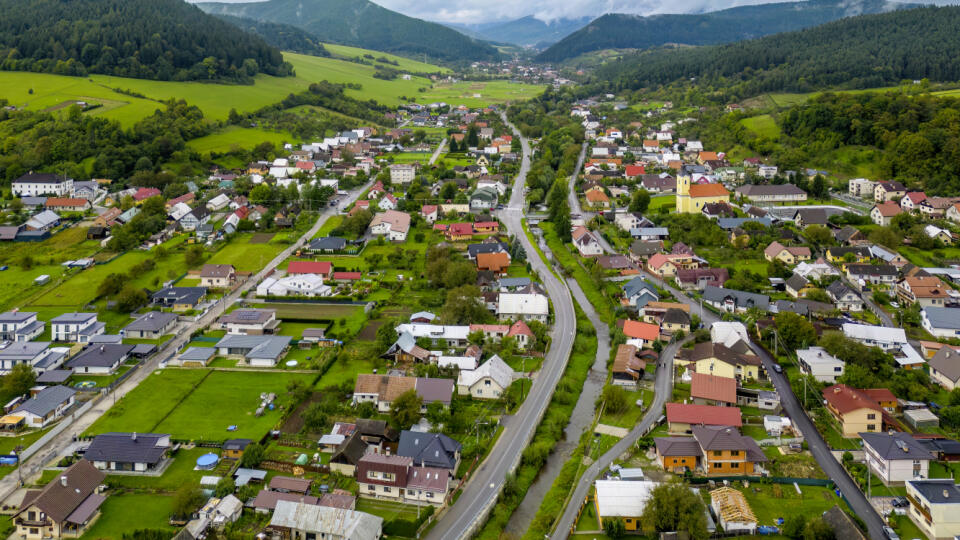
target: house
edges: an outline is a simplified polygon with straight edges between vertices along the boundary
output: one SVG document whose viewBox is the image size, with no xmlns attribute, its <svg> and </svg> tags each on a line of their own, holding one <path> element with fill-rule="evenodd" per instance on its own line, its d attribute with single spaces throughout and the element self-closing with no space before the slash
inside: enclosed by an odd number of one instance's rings
<svg viewBox="0 0 960 540">
<path fill-rule="evenodd" d="M 158 339 L 162 336 L 171 333 L 176 325 L 178 318 L 176 314 L 167 312 L 157 311 L 151 311 L 142 315 L 133 322 L 121 329 L 120 333 L 124 338 L 141 339 Z"/>
<path fill-rule="evenodd" d="M 685 291 L 702 290 L 709 286 L 720 287 L 729 279 L 729 271 L 725 268 L 691 268 L 689 269 L 678 269 L 675 278 L 680 287 Z"/>
<path fill-rule="evenodd" d="M 425 503 L 440 506 L 446 504 L 446 497 L 450 488 L 451 477 L 448 471 L 436 468 L 421 466 L 412 466 L 408 471 L 406 488 L 404 494 L 406 504 L 421 504 Z"/>
<path fill-rule="evenodd" d="M 33 216 L 25 223 L 25 228 L 29 231 L 48 231 L 60 223 L 60 216 L 56 213 L 50 210 L 45 210 Z"/>
<path fill-rule="evenodd" d="M 678 474 L 697 470 L 700 460 L 701 450 L 699 445 L 694 437 L 656 437 L 654 440 L 657 462 L 663 470 Z"/>
<path fill-rule="evenodd" d="M 105 478 L 105 474 L 97 469 L 86 459 L 81 459 L 56 476 L 41 490 L 31 490 L 27 491 L 17 511 L 12 515 L 12 523 L 16 528 L 15 536 L 29 540 L 39 540 L 45 538 L 78 538 L 87 532 L 90 524 L 98 518 L 100 507 L 106 499 L 98 490 Z"/>
<path fill-rule="evenodd" d="M 960 337 L 960 308 L 954 307 L 925 307 L 921 312 L 921 326 L 931 334 L 938 338 L 956 338 Z"/>
<path fill-rule="evenodd" d="M 867 198 L 874 199 L 876 184 L 878 183 L 862 178 L 850 180 L 848 186 L 848 192 L 850 196 L 861 198 Z"/>
<path fill-rule="evenodd" d="M 866 263 L 873 257 L 872 252 L 868 246 L 851 246 L 849 247 L 832 247 L 827 249 L 826 253 L 828 261 L 834 264 L 859 263 Z"/>
<path fill-rule="evenodd" d="M 815 262 L 811 263 L 806 262 L 802 262 L 793 269 L 794 273 L 808 279 L 813 279 L 820 280 L 827 276 L 840 276 L 840 272 L 831 265 L 825 262 L 822 258 L 818 258 Z"/>
<path fill-rule="evenodd" d="M 370 233 L 375 236 L 383 236 L 390 241 L 401 242 L 405 241 L 410 228 L 411 219 L 409 214 L 394 210 L 387 210 L 387 211 L 375 214 L 375 215 L 369 226 Z"/>
<path fill-rule="evenodd" d="M 317 275 L 325 279 L 330 279 L 332 275 L 332 263 L 323 261 L 291 261 L 288 266 L 286 271 L 288 275 L 312 274 Z"/>
<path fill-rule="evenodd" d="M 498 196 L 496 189 L 488 188 L 481 188 L 474 191 L 471 195 L 469 200 L 470 210 L 489 210 L 497 206 Z"/>
<path fill-rule="evenodd" d="M 767 261 L 772 261 L 777 260 L 791 266 L 801 262 L 810 260 L 811 256 L 811 251 L 809 247 L 787 247 L 774 240 L 764 251 L 764 256 Z"/>
<path fill-rule="evenodd" d="M 704 405 L 732 406 L 737 404 L 737 399 L 736 393 L 737 387 L 737 383 L 736 379 L 703 373 L 694 372 L 691 376 L 691 386 L 690 395 L 693 402 L 697 404 Z"/>
<path fill-rule="evenodd" d="M 857 341 L 869 347 L 877 347 L 885 351 L 895 350 L 899 349 L 908 343 L 905 331 L 901 328 L 873 326 L 873 325 L 850 323 L 844 323 L 842 326 L 842 331 L 847 338 Z"/>
<path fill-rule="evenodd" d="M 943 307 L 956 301 L 953 291 L 947 288 L 940 278 L 932 276 L 910 276 L 898 281 L 896 288 L 896 294 L 899 301 L 906 306 L 916 303 L 922 308 L 933 307 Z"/>
<path fill-rule="evenodd" d="M 660 297 L 658 292 L 655 287 L 640 276 L 636 276 L 623 286 L 623 302 L 630 306 L 634 307 L 641 308 L 651 301 L 658 301 Z"/>
<path fill-rule="evenodd" d="M 836 280 L 827 287 L 826 293 L 831 300 L 836 304 L 837 308 L 842 311 L 859 312 L 864 309 L 864 303 L 861 297 L 853 290 L 840 280 Z"/>
<path fill-rule="evenodd" d="M 547 297 L 541 294 L 515 293 L 499 293 L 498 298 L 498 316 L 502 319 L 510 319 L 515 320 L 519 319 L 527 321 L 534 320 L 545 323 L 549 316 L 549 302 Z"/>
<path fill-rule="evenodd" d="M 595 490 L 594 505 L 599 527 L 604 528 L 604 521 L 619 520 L 623 523 L 625 530 L 633 532 L 642 530 L 641 517 L 653 490 L 659 483 L 645 480 L 637 481 L 628 481 L 599 479 L 594 481 Z"/>
<path fill-rule="evenodd" d="M 784 282 L 786 292 L 795 298 L 803 297 L 816 287 L 804 277 L 795 273 Z"/>
<path fill-rule="evenodd" d="M 377 204 L 378 209 L 386 211 L 389 210 L 395 210 L 398 206 L 398 199 L 391 193 L 387 193 L 382 197 L 380 198 Z"/>
<path fill-rule="evenodd" d="M 677 180 L 676 211 L 679 213 L 700 213 L 705 204 L 714 203 L 725 202 L 729 200 L 729 191 L 720 184 L 716 183 L 700 184 L 695 184 L 691 185 L 691 176 L 687 175 L 680 175 Z"/>
<path fill-rule="evenodd" d="M 119 344 L 107 344 L 92 345 L 66 362 L 66 367 L 72 370 L 76 374 L 108 375 L 114 373 L 117 368 L 129 358 L 135 345 Z"/>
<path fill-rule="evenodd" d="M 697 343 L 693 348 L 680 350 L 673 360 L 676 366 L 685 367 L 692 372 L 703 374 L 711 374 L 734 380 L 760 380 L 764 372 L 762 361 L 741 341 L 736 344 L 731 344 L 732 348 L 724 344 L 712 342 Z"/>
<path fill-rule="evenodd" d="M 919 209 L 920 203 L 927 199 L 927 195 L 923 192 L 908 192 L 902 198 L 899 203 L 904 212 L 910 212 Z"/>
<path fill-rule="evenodd" d="M 957 203 L 960 199 L 953 197 L 929 197 L 920 203 L 918 207 L 922 216 L 932 219 L 941 219 L 947 217 L 947 213 L 951 207 Z"/>
<path fill-rule="evenodd" d="M 25 364 L 33 367 L 35 371 L 40 371 L 39 366 L 44 365 L 52 369 L 62 360 L 65 354 L 49 348 L 51 342 L 19 341 L 0 348 L 0 373 L 7 374 L 16 364 Z"/>
<path fill-rule="evenodd" d="M 64 414 L 75 402 L 76 389 L 61 385 L 46 387 L 37 392 L 8 414 L 14 417 L 20 417 L 28 427 L 40 429 L 60 419 Z"/>
<path fill-rule="evenodd" d="M 932 539 L 943 540 L 954 538 L 960 534 L 960 486 L 955 485 L 955 479 L 910 480 L 906 482 L 906 497 L 909 502 L 909 517 L 925 536 Z"/>
<path fill-rule="evenodd" d="M 205 367 L 215 355 L 216 349 L 212 347 L 189 347 L 184 350 L 174 359 L 169 363 L 187 367 Z"/>
<path fill-rule="evenodd" d="M 273 538 L 347 540 L 379 540 L 383 533 L 383 518 L 364 512 L 351 509 L 326 506 L 293 500 L 278 500 L 275 505 L 268 529 L 273 532 Z"/>
<path fill-rule="evenodd" d="M 247 507 L 251 508 L 257 513 L 269 513 L 274 511 L 280 502 L 293 502 L 318 507 L 319 498 L 312 496 L 293 493 L 285 493 L 263 489 L 256 496 L 253 501 L 247 503 Z"/>
<path fill-rule="evenodd" d="M 960 223 L 960 201 L 952 205 L 946 210 L 945 215 L 946 219 L 947 219 L 954 223 Z"/>
<path fill-rule="evenodd" d="M 729 313 L 741 313 L 753 308 L 759 309 L 763 311 L 769 311 L 769 297 L 765 295 L 718 287 L 710 286 L 706 286 L 703 293 L 703 298 L 705 302 L 716 308 Z"/>
<path fill-rule="evenodd" d="M 791 184 L 770 185 L 766 184 L 748 184 L 739 187 L 735 190 L 738 195 L 756 203 L 759 202 L 778 203 L 799 202 L 807 200 L 807 193 L 795 185 Z"/>
<path fill-rule="evenodd" d="M 363 439 L 361 435 L 357 430 L 345 436 L 345 440 L 339 444 L 333 452 L 330 459 L 329 465 L 332 471 L 348 476 L 354 476 L 358 464 L 361 458 L 367 453 L 368 445 Z"/>
<path fill-rule="evenodd" d="M 865 235 L 858 229 L 852 226 L 848 225 L 834 231 L 834 236 L 837 242 L 841 245 L 856 245 L 868 241 Z"/>
<path fill-rule="evenodd" d="M 960 347 L 943 346 L 928 360 L 928 364 L 931 378 L 950 392 L 960 385 Z"/>
<path fill-rule="evenodd" d="M 423 324 L 416 323 L 412 324 L 401 324 L 396 327 L 396 331 L 400 336 L 404 333 L 409 333 L 416 339 L 427 338 L 434 347 L 443 342 L 448 347 L 465 347 L 468 342 L 468 335 L 470 331 L 470 326 L 459 326 L 445 325 Z"/>
<path fill-rule="evenodd" d="M 582 226 L 577 226 L 572 233 L 572 241 L 577 248 L 581 256 L 586 257 L 590 257 L 602 255 L 604 251 L 602 247 L 591 231 Z"/>
<path fill-rule="evenodd" d="M 49 210 L 60 212 L 83 212 L 90 209 L 91 205 L 90 201 L 84 198 L 76 198 L 50 197 L 45 200 L 45 208 Z"/>
<path fill-rule="evenodd" d="M 811 225 L 821 225 L 826 226 L 828 223 L 828 217 L 826 211 L 821 208 L 803 208 L 795 211 L 792 218 L 798 228 L 803 229 Z"/>
<path fill-rule="evenodd" d="M 360 497 L 393 500 L 399 502 L 403 501 L 403 492 L 406 486 L 409 470 L 414 464 L 412 458 L 399 455 L 389 455 L 369 453 L 360 458 L 356 470 L 356 477 L 358 484 L 358 493 Z"/>
<path fill-rule="evenodd" d="M 204 287 L 221 288 L 225 288 L 230 286 L 236 282 L 237 277 L 236 270 L 232 265 L 222 264 L 204 264 L 201 270 L 200 277 L 200 286 Z"/>
<path fill-rule="evenodd" d="M 861 432 L 882 432 L 882 414 L 883 410 L 877 402 L 867 396 L 861 391 L 843 384 L 837 384 L 826 388 L 822 392 L 825 403 L 828 409 L 841 425 L 843 437 L 858 437 Z"/>
<path fill-rule="evenodd" d="M 35 173 L 31 172 L 22 175 L 12 182 L 12 194 L 19 197 L 40 196 L 44 195 L 48 196 L 67 197 L 71 196 L 74 191 L 74 180 L 64 175 L 58 175 L 50 173 Z"/>
<path fill-rule="evenodd" d="M 471 396 L 478 399 L 499 399 L 514 380 L 514 371 L 499 356 L 495 355 L 473 370 L 459 370 L 457 385 L 458 394 Z"/>
<path fill-rule="evenodd" d="M 206 296 L 207 290 L 203 287 L 174 287 L 172 286 L 163 288 L 152 294 L 151 299 L 152 304 L 161 306 L 171 308 L 176 312 L 180 312 L 194 309 Z"/>
<path fill-rule="evenodd" d="M 412 164 L 396 164 L 396 163 L 389 166 L 391 184 L 404 185 L 412 183 L 415 177 L 416 167 Z"/>
<path fill-rule="evenodd" d="M 333 294 L 333 289 L 324 283 L 324 277 L 318 274 L 305 273 L 282 276 L 278 278 L 270 277 L 265 278 L 257 287 L 256 294 L 260 296 L 301 296 L 316 297 L 329 296 Z"/>
<path fill-rule="evenodd" d="M 613 384 L 630 387 L 631 388 L 635 387 L 637 381 L 643 377 L 645 366 L 645 362 L 637 356 L 638 349 L 635 345 L 621 344 L 618 347 L 611 370 Z"/>
<path fill-rule="evenodd" d="M 728 486 L 724 486 L 709 492 L 711 500 L 710 506 L 724 532 L 746 535 L 752 535 L 756 532 L 758 521 L 742 492 Z"/>
<path fill-rule="evenodd" d="M 670 433 L 691 433 L 692 426 L 731 426 L 738 427 L 742 425 L 741 412 L 738 407 L 724 407 L 694 404 L 669 403 L 665 405 L 668 425 Z"/>
<path fill-rule="evenodd" d="M 222 316 L 218 319 L 217 323 L 221 328 L 226 329 L 228 334 L 249 335 L 258 335 L 271 333 L 279 326 L 280 322 L 276 317 L 276 310 L 270 309 L 242 308 L 233 311 Z"/>
<path fill-rule="evenodd" d="M 846 278 L 863 290 L 871 285 L 889 288 L 895 286 L 899 272 L 895 266 L 886 264 L 879 265 L 852 263 L 846 265 Z"/>
<path fill-rule="evenodd" d="M 166 465 L 167 454 L 172 447 L 169 434 L 135 433 L 119 433 L 111 432 L 96 435 L 84 454 L 84 458 L 90 461 L 98 470 L 146 473 L 163 469 Z"/>
<path fill-rule="evenodd" d="M 220 193 L 207 202 L 206 208 L 211 211 L 217 211 L 221 210 L 225 208 L 229 205 L 230 201 L 230 197 L 223 193 Z"/>
<path fill-rule="evenodd" d="M 691 426 L 692 433 L 701 450 L 700 461 L 700 468 L 708 475 L 757 475 L 761 473 L 760 465 L 769 460 L 752 437 L 741 435 L 736 427 L 726 426 Z"/>
<path fill-rule="evenodd" d="M 97 320 L 97 313 L 65 313 L 50 320 L 51 328 L 51 338 L 55 341 L 60 341 L 78 343 L 88 343 L 92 336 L 103 334 L 105 330 L 105 324 Z"/>
<path fill-rule="evenodd" d="M 732 218 L 736 217 L 736 211 L 726 202 L 719 202 L 717 203 L 708 203 L 703 206 L 701 212 L 704 216 L 710 219 L 728 218 Z"/>
<path fill-rule="evenodd" d="M 462 445 L 455 440 L 441 433 L 424 433 L 413 431 L 405 430 L 401 432 L 396 455 L 411 459 L 414 466 L 425 466 L 448 471 L 450 476 L 454 476 L 460 464 Z"/>
<path fill-rule="evenodd" d="M 439 216 L 438 205 L 423 205 L 421 209 L 420 215 L 427 223 L 432 224 L 438 220 Z"/>
<path fill-rule="evenodd" d="M 496 275 L 505 275 L 510 264 L 510 257 L 508 253 L 504 252 L 497 252 L 495 253 L 481 253 L 476 256 L 477 269 L 482 271 L 484 270 L 493 272 Z"/>
<path fill-rule="evenodd" d="M 924 233 L 929 237 L 944 244 L 948 245 L 953 243 L 953 235 L 949 230 L 938 227 L 937 226 L 928 224 L 924 228 Z"/>
<path fill-rule="evenodd" d="M 380 412 L 388 412 L 394 400 L 403 393 L 412 390 L 416 392 L 423 402 L 421 410 L 425 412 L 428 405 L 435 402 L 440 403 L 446 407 L 449 407 L 454 389 L 454 381 L 447 379 L 420 378 L 396 375 L 358 374 L 353 397 L 353 403 L 372 402 Z"/>
<path fill-rule="evenodd" d="M 660 329 L 659 325 L 639 321 L 629 320 L 624 320 L 622 330 L 627 339 L 625 343 L 636 346 L 639 350 L 645 347 L 652 347 L 654 342 L 660 339 Z"/>
<path fill-rule="evenodd" d="M 870 211 L 870 219 L 876 224 L 882 226 L 888 226 L 894 217 L 904 212 L 903 211 L 900 205 L 892 201 L 886 201 L 888 202 L 877 203 Z"/>
<path fill-rule="evenodd" d="M 45 326 L 42 321 L 38 321 L 36 312 L 7 311 L 9 312 L 0 313 L 0 341 L 26 342 L 31 340 L 43 333 Z"/>
<path fill-rule="evenodd" d="M 305 495 L 309 494 L 312 480 L 305 478 L 299 478 L 287 476 L 274 476 L 270 481 L 268 487 L 271 491 L 275 491 L 283 493 L 295 493 Z"/>
<path fill-rule="evenodd" d="M 929 463 L 936 458 L 920 443 L 910 435 L 902 432 L 882 433 L 863 432 L 859 434 L 863 443 L 865 461 L 870 470 L 886 485 L 899 485 L 909 480 L 918 480 L 929 477 Z"/>
<path fill-rule="evenodd" d="M 906 188 L 902 183 L 895 181 L 890 181 L 888 182 L 878 182 L 874 189 L 874 199 L 877 203 L 898 200 L 906 195 Z"/>
<path fill-rule="evenodd" d="M 287 336 L 228 334 L 216 343 L 218 355 L 243 358 L 250 367 L 273 367 L 277 365 L 285 353 L 290 344 L 291 338 Z"/>
<path fill-rule="evenodd" d="M 346 241 L 344 238 L 336 237 L 322 237 L 313 239 L 309 244 L 307 248 L 308 251 L 316 253 L 331 253 L 343 250 L 346 246 Z"/>
<path fill-rule="evenodd" d="M 838 377 L 842 376 L 845 370 L 845 363 L 828 353 L 821 347 L 812 347 L 796 351 L 799 366 L 802 372 L 812 376 L 818 381 L 833 384 L 835 384 Z"/>
<path fill-rule="evenodd" d="M 610 200 L 602 188 L 596 187 L 586 191 L 584 196 L 589 206 L 595 208 L 601 208 L 605 209 L 610 207 Z"/>
</svg>

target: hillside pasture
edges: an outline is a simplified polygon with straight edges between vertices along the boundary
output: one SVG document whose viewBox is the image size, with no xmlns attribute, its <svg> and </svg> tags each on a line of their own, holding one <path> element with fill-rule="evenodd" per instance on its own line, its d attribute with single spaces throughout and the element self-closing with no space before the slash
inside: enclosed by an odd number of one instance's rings
<svg viewBox="0 0 960 540">
<path fill-rule="evenodd" d="M 215 133 L 189 141 L 186 145 L 191 149 L 201 153 L 216 152 L 227 152 L 235 148 L 249 148 L 264 142 L 270 142 L 279 147 L 288 142 L 292 142 L 296 140 L 289 132 L 268 130 L 260 128 L 244 128 L 236 126 L 229 126 Z"/>
</svg>

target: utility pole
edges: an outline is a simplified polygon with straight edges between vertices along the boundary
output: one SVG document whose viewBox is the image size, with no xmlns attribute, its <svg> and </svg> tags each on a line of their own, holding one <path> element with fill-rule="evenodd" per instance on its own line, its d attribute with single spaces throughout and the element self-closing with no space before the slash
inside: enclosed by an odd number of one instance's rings
<svg viewBox="0 0 960 540">
<path fill-rule="evenodd" d="M 22 444 L 18 444 L 14 449 L 14 451 L 17 456 L 17 461 L 19 482 L 19 486 L 23 486 L 22 475 L 22 464 L 21 455 L 23 448 Z M 23 440 L 21 436 L 21 443 Z"/>
<path fill-rule="evenodd" d="M 521 380 L 521 402 L 525 398 L 524 393 L 524 379 L 526 378 L 525 365 L 525 357 L 522 357 Z"/>
</svg>

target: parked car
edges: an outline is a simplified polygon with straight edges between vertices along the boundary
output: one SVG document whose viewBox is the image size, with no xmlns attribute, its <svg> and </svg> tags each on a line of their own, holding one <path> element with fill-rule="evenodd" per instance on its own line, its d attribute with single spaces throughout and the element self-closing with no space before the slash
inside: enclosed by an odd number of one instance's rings
<svg viewBox="0 0 960 540">
<path fill-rule="evenodd" d="M 900 540 L 899 536 L 897 534 L 891 527 L 887 526 L 886 525 L 883 529 L 883 530 L 888 540 Z"/>
<path fill-rule="evenodd" d="M 909 501 L 903 496 L 898 496 L 893 499 L 891 504 L 895 507 L 900 508 L 906 507 L 909 505 Z"/>
</svg>

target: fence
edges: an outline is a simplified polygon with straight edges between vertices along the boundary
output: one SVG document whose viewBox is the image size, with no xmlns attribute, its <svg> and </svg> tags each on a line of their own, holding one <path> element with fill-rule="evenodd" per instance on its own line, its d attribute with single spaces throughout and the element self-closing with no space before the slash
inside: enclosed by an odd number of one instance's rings
<svg viewBox="0 0 960 540">
<path fill-rule="evenodd" d="M 37 440 L 30 446 L 22 451 L 19 457 L 21 462 L 29 458 L 36 453 L 73 423 L 74 419 L 82 415 L 90 409 L 99 398 L 96 398 L 85 403 L 72 412 L 69 417 L 66 417 L 49 431 Z"/>
<path fill-rule="evenodd" d="M 731 481 L 729 482 L 744 481 L 757 483 L 768 482 L 783 484 L 794 484 L 811 486 L 832 487 L 834 482 L 828 479 L 802 478 L 780 477 L 767 477 L 745 476 L 739 476 L 686 477 L 686 480 L 693 484 L 705 484 L 712 481 L 716 482 Z"/>
</svg>

